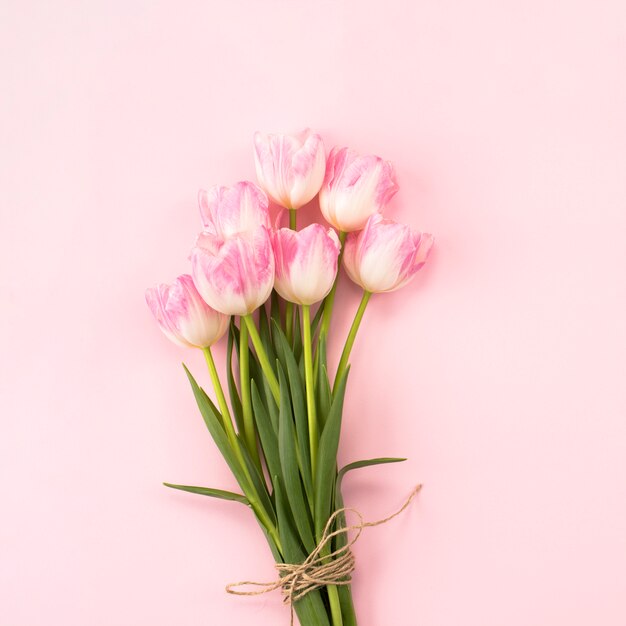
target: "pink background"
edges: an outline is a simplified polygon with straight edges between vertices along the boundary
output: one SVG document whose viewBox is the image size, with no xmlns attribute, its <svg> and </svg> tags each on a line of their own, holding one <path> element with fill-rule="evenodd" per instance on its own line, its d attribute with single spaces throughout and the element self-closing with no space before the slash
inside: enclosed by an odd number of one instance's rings
<svg viewBox="0 0 626 626">
<path fill-rule="evenodd" d="M 183 359 L 208 384 L 200 355 L 179 349 L 160 335 L 143 301 L 143 288 L 187 270 L 187 253 L 198 228 L 197 188 L 254 177 L 251 140 L 253 131 L 295 131 L 309 124 L 323 134 L 328 148 L 340 143 L 393 160 L 401 188 L 388 214 L 437 235 L 436 253 L 414 283 L 401 292 L 373 299 L 356 348 L 340 456 L 343 462 L 378 455 L 407 455 L 405 465 L 362 470 L 346 479 L 346 500 L 372 519 L 392 512 L 418 480 L 425 484 L 417 503 L 400 519 L 366 533 L 356 548 L 355 594 L 362 626 L 585 626 L 626 624 L 626 400 L 624 377 L 626 338 L 626 87 L 625 83 L 626 13 L 622 1 L 356 1 L 91 2 L 3 1 L 0 6 L 1 114 L 0 376 L 2 427 L 0 442 L 0 622 L 9 626 L 169 626 L 288 624 L 278 594 L 252 600 L 225 595 L 225 582 L 273 577 L 272 560 L 252 516 L 238 505 L 166 490 L 161 480 L 228 488 L 234 485 L 197 412 L 180 364 Z M 356 305 L 357 290 L 344 281 L 334 356 Z"/>
</svg>

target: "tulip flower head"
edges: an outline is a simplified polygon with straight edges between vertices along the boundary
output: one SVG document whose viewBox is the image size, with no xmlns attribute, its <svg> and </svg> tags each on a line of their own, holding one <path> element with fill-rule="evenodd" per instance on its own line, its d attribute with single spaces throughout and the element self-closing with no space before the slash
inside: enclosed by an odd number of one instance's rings
<svg viewBox="0 0 626 626">
<path fill-rule="evenodd" d="M 200 190 L 198 199 L 201 217 L 205 231 L 224 239 L 243 233 L 254 231 L 259 225 L 270 226 L 267 195 L 257 185 L 248 181 L 237 182 L 233 187 L 221 186 L 215 186 L 207 191 Z"/>
<path fill-rule="evenodd" d="M 369 218 L 363 230 L 349 234 L 345 242 L 343 260 L 345 268 L 350 278 L 368 292 L 376 293 L 393 291 L 407 284 L 424 264 L 435 240 L 431 234 L 412 232 L 408 226 L 384 218 L 378 213 Z"/>
<path fill-rule="evenodd" d="M 190 275 L 186 274 L 178 277 L 172 285 L 161 284 L 154 288 L 147 289 L 145 294 L 147 303 L 161 329 L 168 338 L 177 344 L 186 347 L 207 348 L 219 340 L 228 328 L 229 317 L 211 308 L 202 298 L 198 292 Z"/>
<path fill-rule="evenodd" d="M 196 286 L 203 299 L 214 309 L 228 315 L 247 315 L 260 306 L 270 295 L 274 281 L 274 259 L 269 232 L 264 225 L 260 225 L 253 231 L 232 236 L 225 240 L 214 234 L 205 232 L 200 235 L 191 253 L 192 275 Z"/>
<path fill-rule="evenodd" d="M 320 208 L 325 219 L 338 230 L 349 232 L 362 229 L 370 215 L 382 211 L 390 199 L 398 190 L 392 163 L 374 155 L 360 156 L 349 148 L 333 148 L 327 160 L 325 177 L 320 193 Z"/>
<path fill-rule="evenodd" d="M 338 256 L 341 246 L 334 229 L 326 229 L 320 224 L 314 223 L 299 231 L 283 228 L 273 233 L 272 242 L 275 259 L 275 290 L 287 301 L 302 305 L 310 305 L 321 300 L 330 292 L 337 273 Z"/>
<path fill-rule="evenodd" d="M 257 177 L 260 185 L 274 202 L 285 208 L 298 209 L 313 199 L 320 189 L 325 174 L 325 152 L 321 137 L 308 128 L 296 135 L 254 133 L 254 152 Z"/>
</svg>

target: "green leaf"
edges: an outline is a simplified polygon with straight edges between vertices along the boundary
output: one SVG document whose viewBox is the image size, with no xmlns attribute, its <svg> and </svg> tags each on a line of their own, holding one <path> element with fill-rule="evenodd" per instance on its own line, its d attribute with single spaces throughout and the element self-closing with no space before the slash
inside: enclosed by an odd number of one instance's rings
<svg viewBox="0 0 626 626">
<path fill-rule="evenodd" d="M 283 558 L 281 553 L 276 543 L 267 529 L 257 518 L 259 525 L 263 532 L 266 538 L 275 561 L 277 563 L 283 562 Z"/>
<path fill-rule="evenodd" d="M 343 626 L 357 626 L 357 623 L 350 585 L 341 585 L 337 587 L 342 616 Z"/>
<path fill-rule="evenodd" d="M 294 305 L 295 310 L 294 313 L 294 326 L 293 349 L 293 354 L 295 359 L 297 363 L 303 355 L 302 332 L 301 322 L 300 317 L 300 308 L 298 305 Z"/>
<path fill-rule="evenodd" d="M 275 401 L 268 382 L 257 363 L 256 359 L 251 350 L 250 357 L 250 371 L 251 379 L 255 382 L 259 396 L 263 405 L 266 409 L 270 419 L 271 424 L 276 435 L 278 431 L 278 407 Z"/>
<path fill-rule="evenodd" d="M 323 313 L 323 306 L 319 305 L 315 315 L 312 320 L 311 323 L 311 335 L 314 336 L 316 332 Z"/>
<path fill-rule="evenodd" d="M 272 478 L 275 486 L 276 504 L 276 510 L 278 522 L 278 528 L 280 540 L 282 545 L 285 562 L 294 564 L 302 562 L 306 557 L 297 531 L 295 527 L 293 518 L 285 492 L 285 488 L 281 476 L 277 474 Z"/>
<path fill-rule="evenodd" d="M 336 460 L 341 428 L 343 405 L 349 369 L 349 366 L 337 384 L 336 393 L 329 412 L 328 417 L 320 438 L 317 469 L 315 479 L 315 532 L 318 542 L 321 537 L 325 526 L 331 513 L 331 506 L 335 487 L 337 468 Z"/>
<path fill-rule="evenodd" d="M 281 327 L 280 301 L 280 296 L 274 289 L 271 294 L 270 311 L 270 318 L 274 321 Z M 271 325 L 270 330 L 271 332 Z"/>
<path fill-rule="evenodd" d="M 337 587 L 343 622 L 343 626 L 357 626 L 356 615 L 354 607 L 350 585 L 342 585 Z M 337 550 L 346 545 L 348 540 L 346 534 L 340 532 L 332 541 L 332 550 Z M 339 488 L 337 488 L 335 495 L 335 510 L 338 511 L 344 507 L 343 499 Z M 338 517 L 336 527 L 339 528 L 347 526 L 345 516 L 342 512 Z"/>
<path fill-rule="evenodd" d="M 249 347 L 248 363 L 249 375 L 251 380 L 256 380 L 259 388 L 263 394 L 267 384 L 264 377 L 255 352 L 250 345 Z M 237 356 L 240 352 L 240 333 L 236 326 L 234 326 L 235 333 L 234 336 L 234 343 Z M 238 432 L 244 432 L 243 424 L 238 424 Z M 243 409 L 241 409 L 242 420 L 243 422 Z M 269 386 L 266 387 L 269 391 Z M 241 408 L 241 401 L 239 405 Z"/>
<path fill-rule="evenodd" d="M 320 391 L 319 391 L 322 414 L 321 412 L 322 418 L 321 420 L 323 428 L 324 426 L 332 404 L 333 394 L 329 376 L 326 365 L 323 365 L 321 369 L 322 373 L 320 381 Z"/>
<path fill-rule="evenodd" d="M 267 311 L 264 304 L 258 308 L 258 321 L 259 333 L 263 332 L 264 329 L 269 332 L 269 323 L 268 318 Z"/>
<path fill-rule="evenodd" d="M 264 477 L 260 474 L 259 470 L 252 460 L 249 452 L 244 442 L 242 435 L 238 435 L 237 438 L 242 456 L 254 487 L 258 495 L 261 505 L 265 510 L 271 521 L 275 526 L 276 522 L 274 507 L 268 493 Z"/>
<path fill-rule="evenodd" d="M 327 369 L 327 360 L 326 341 L 323 336 L 319 341 L 318 346 L 318 351 L 316 358 L 318 357 L 317 364 L 318 368 L 317 372 L 316 399 L 318 407 L 318 418 L 320 426 L 323 430 L 329 412 L 332 401 L 332 390 L 329 379 Z"/>
<path fill-rule="evenodd" d="M 222 424 L 220 413 L 206 393 L 197 383 L 192 375 L 185 365 L 183 365 L 191 385 L 196 401 L 206 425 L 218 448 L 235 477 L 245 493 L 250 485 L 242 467 L 239 463 L 229 441 Z"/>
<path fill-rule="evenodd" d="M 275 360 L 277 360 L 279 365 L 285 370 L 287 369 L 286 364 L 284 351 L 283 344 L 280 339 L 280 334 L 276 332 L 276 328 L 281 328 L 275 320 L 272 329 L 272 341 L 274 352 Z"/>
<path fill-rule="evenodd" d="M 315 546 L 311 524 L 307 505 L 305 501 L 302 482 L 300 476 L 297 457 L 297 443 L 287 382 L 281 367 L 279 367 L 280 398 L 278 444 L 283 479 L 287 497 L 300 537 L 307 552 L 311 552 Z"/>
<path fill-rule="evenodd" d="M 330 626 L 329 617 L 319 590 L 316 590 L 309 593 L 294 604 L 294 609 L 297 615 L 300 624 L 310 626 Z"/>
<path fill-rule="evenodd" d="M 349 471 L 360 468 L 377 465 L 402 462 L 407 460 L 406 458 L 384 457 L 369 459 L 353 462 L 345 466 L 338 472 L 337 479 L 337 485 L 340 486 L 344 475 Z"/>
<path fill-rule="evenodd" d="M 283 550 L 283 563 L 297 564 L 303 562 L 306 556 L 296 531 L 280 476 L 276 474 L 273 478 L 276 491 L 276 501 L 279 535 Z M 294 604 L 294 609 L 299 619 L 300 623 L 309 626 L 330 626 L 328 613 L 319 590 L 314 590 Z"/>
<path fill-rule="evenodd" d="M 271 335 L 271 325 L 264 305 L 259 308 L 259 332 L 263 345 L 268 357 L 268 359 L 272 364 L 275 360 L 275 356 L 272 344 Z"/>
<path fill-rule="evenodd" d="M 353 462 L 345 466 L 338 472 L 336 481 L 334 498 L 335 502 L 335 510 L 337 511 L 343 508 L 344 504 L 341 489 L 342 480 L 346 473 L 354 469 L 376 465 L 401 462 L 407 460 L 406 458 L 382 457 Z M 335 539 L 333 544 L 335 550 L 346 544 L 346 535 L 340 534 Z M 338 518 L 338 526 L 345 525 L 345 517 L 342 513 Z"/>
<path fill-rule="evenodd" d="M 248 499 L 243 495 L 224 490 L 202 487 L 184 485 L 172 484 L 164 482 L 163 484 L 167 487 L 192 493 L 225 500 L 235 501 L 250 506 Z"/>
<path fill-rule="evenodd" d="M 251 391 L 251 396 L 254 416 L 261 443 L 262 449 L 269 472 L 272 477 L 281 474 L 281 469 L 278 445 L 277 434 L 273 427 L 266 408 L 264 405 L 258 390 L 256 382 L 252 380 Z"/>
<path fill-rule="evenodd" d="M 276 434 L 278 433 L 279 413 L 279 409 L 274 398 L 268 383 L 267 380 L 263 379 L 263 391 L 265 398 L 264 406 L 267 408 L 270 419 L 273 427 Z"/>
<path fill-rule="evenodd" d="M 342 480 L 346 473 L 351 470 L 374 465 L 402 462 L 406 460 L 406 458 L 383 457 L 357 461 L 349 464 L 345 466 L 338 472 L 336 482 L 334 499 L 336 511 L 342 509 L 344 506 L 341 490 L 341 486 Z M 334 550 L 344 546 L 348 538 L 343 534 L 339 534 L 334 540 L 333 544 Z M 337 522 L 338 526 L 345 525 L 345 517 L 342 513 L 338 518 Z"/>
<path fill-rule="evenodd" d="M 238 351 L 239 339 L 239 331 L 231 318 L 231 320 L 228 336 L 227 349 L 227 368 L 226 366 L 228 389 L 231 403 L 238 431 L 243 432 L 244 428 L 243 423 L 243 414 L 241 401 L 235 380 L 232 367 L 232 354 L 235 344 Z"/>
<path fill-rule="evenodd" d="M 285 334 L 276 324 L 273 331 L 277 336 L 284 355 L 287 368 L 287 374 L 295 421 L 296 437 L 298 444 L 298 460 L 308 500 L 311 504 L 313 500 L 313 490 L 308 427 L 308 414 L 306 404 L 304 382 L 294 355 L 289 346 Z"/>
<path fill-rule="evenodd" d="M 250 362 L 254 362 L 254 366 L 251 366 L 251 376 L 257 383 L 258 390 L 263 400 L 263 403 L 268 410 L 269 416 L 276 433 L 278 430 L 278 408 L 275 401 L 268 382 L 263 374 L 262 370 L 253 351 L 251 349 Z M 276 364 L 276 355 L 272 341 L 271 324 L 267 317 L 265 306 L 261 306 L 259 316 L 259 332 L 263 346 L 271 364 Z"/>
</svg>

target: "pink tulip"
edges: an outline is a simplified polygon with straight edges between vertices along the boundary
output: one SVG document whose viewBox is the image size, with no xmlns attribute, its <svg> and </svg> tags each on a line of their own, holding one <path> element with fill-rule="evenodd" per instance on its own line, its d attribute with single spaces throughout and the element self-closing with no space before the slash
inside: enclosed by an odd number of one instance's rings
<svg viewBox="0 0 626 626">
<path fill-rule="evenodd" d="M 146 300 L 148 305 L 161 329 L 168 338 L 179 345 L 186 347 L 206 348 L 218 341 L 228 328 L 229 317 L 214 310 L 206 304 L 198 292 L 190 275 L 183 275 L 178 277 L 172 285 L 162 284 L 146 290 Z"/>
<path fill-rule="evenodd" d="M 284 227 L 273 233 L 272 242 L 276 265 L 275 289 L 284 299 L 297 304 L 310 305 L 323 299 L 329 292 L 333 284 L 337 271 L 337 261 L 341 246 L 335 231 L 331 229 L 326 230 L 321 224 L 314 223 L 298 232 Z"/>
<path fill-rule="evenodd" d="M 206 232 L 200 235 L 191 253 L 192 273 L 195 284 L 205 301 L 216 310 L 229 315 L 247 315 L 260 306 L 270 295 L 274 281 L 274 261 L 269 232 L 265 226 L 261 225 L 251 232 L 238 234 L 224 240 L 217 236 Z"/>
<path fill-rule="evenodd" d="M 306 129 L 297 135 L 271 134 L 254 133 L 256 173 L 259 183 L 273 201 L 284 208 L 297 209 L 309 202 L 319 191 L 324 177 L 325 165 L 325 153 L 321 137 L 310 130 Z"/>
<path fill-rule="evenodd" d="M 410 227 L 383 218 L 379 213 L 370 217 L 362 231 L 349 234 L 345 242 L 343 260 L 345 268 L 350 278 L 365 290 L 373 293 L 394 291 L 409 282 L 426 261 L 434 241 L 433 235 L 410 232 Z"/>
<path fill-rule="evenodd" d="M 255 230 L 259 225 L 270 226 L 267 195 L 256 185 L 248 181 L 237 182 L 233 187 L 221 186 L 215 186 L 207 191 L 199 190 L 199 204 L 201 216 L 205 231 L 221 238 L 226 239 L 235 235 Z"/>
<path fill-rule="evenodd" d="M 338 230 L 349 232 L 362 229 L 370 215 L 381 211 L 398 189 L 392 163 L 374 155 L 360 156 L 349 148 L 333 148 L 328 158 L 324 180 L 320 193 L 320 207 L 324 218 Z"/>
</svg>

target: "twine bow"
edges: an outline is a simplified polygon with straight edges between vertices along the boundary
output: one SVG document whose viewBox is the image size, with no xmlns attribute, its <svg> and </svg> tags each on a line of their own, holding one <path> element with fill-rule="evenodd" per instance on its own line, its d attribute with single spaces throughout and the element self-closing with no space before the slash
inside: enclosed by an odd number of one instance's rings
<svg viewBox="0 0 626 626">
<path fill-rule="evenodd" d="M 265 583 L 250 581 L 232 583 L 226 586 L 227 593 L 242 596 L 255 596 L 281 589 L 284 597 L 283 602 L 291 606 L 291 625 L 294 625 L 294 615 L 293 604 L 315 589 L 329 585 L 350 585 L 351 575 L 355 568 L 355 557 L 350 549 L 359 538 L 364 528 L 385 524 L 405 511 L 420 490 L 422 485 L 417 485 L 408 497 L 400 509 L 386 518 L 372 522 L 365 522 L 361 513 L 357 509 L 345 507 L 334 512 L 328 520 L 320 540 L 315 548 L 301 564 L 275 563 L 280 576 L 274 581 Z M 350 531 L 356 531 L 353 537 L 348 539 L 345 544 L 327 554 L 325 550 L 334 537 L 344 534 L 347 538 Z M 345 525 L 345 514 L 349 512 L 353 513 L 361 520 L 355 525 Z M 248 591 L 236 589 L 250 586 L 262 587 L 256 591 Z M 332 527 L 339 518 L 342 525 L 333 531 Z"/>
</svg>

